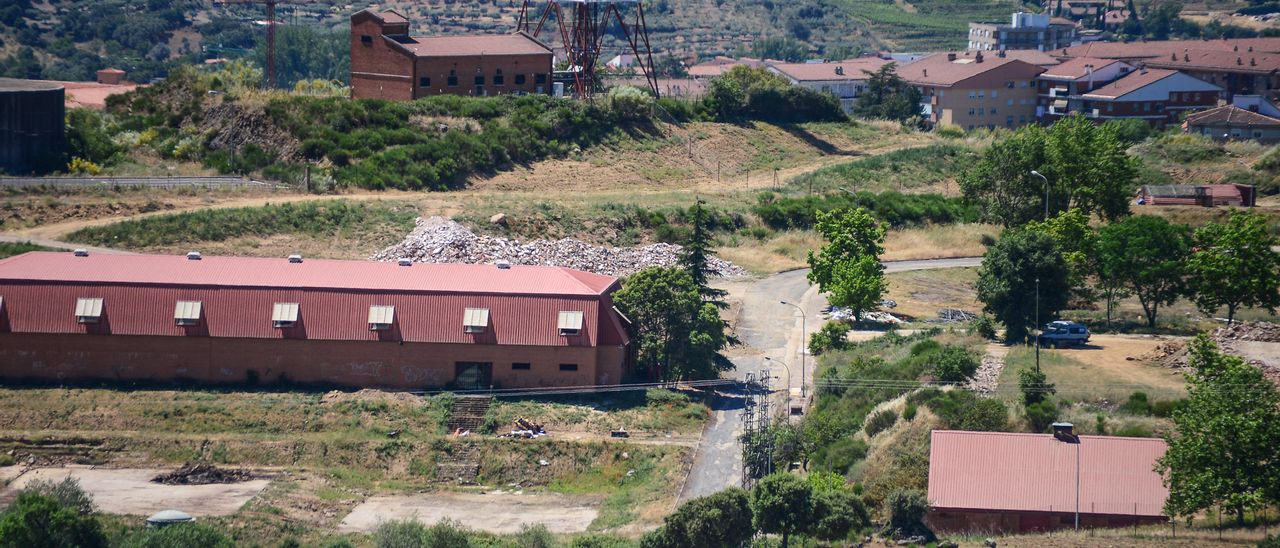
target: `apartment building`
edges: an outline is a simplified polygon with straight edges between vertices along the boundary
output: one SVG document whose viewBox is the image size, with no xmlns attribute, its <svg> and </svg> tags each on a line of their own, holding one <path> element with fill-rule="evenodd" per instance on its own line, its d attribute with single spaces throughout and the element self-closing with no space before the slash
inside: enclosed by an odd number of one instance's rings
<svg viewBox="0 0 1280 548">
<path fill-rule="evenodd" d="M 971 51 L 933 54 L 898 68 L 898 75 L 922 90 L 922 111 L 927 123 L 933 126 L 952 125 L 968 130 L 981 128 L 1016 127 L 1036 122 L 1037 94 L 1036 77 L 1045 71 L 1043 67 L 994 53 Z"/>
</svg>

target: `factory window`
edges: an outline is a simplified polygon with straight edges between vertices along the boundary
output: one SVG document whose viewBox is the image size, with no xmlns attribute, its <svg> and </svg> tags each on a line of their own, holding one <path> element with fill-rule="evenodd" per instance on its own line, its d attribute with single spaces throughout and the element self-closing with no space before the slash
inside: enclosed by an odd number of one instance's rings
<svg viewBox="0 0 1280 548">
<path fill-rule="evenodd" d="M 579 334 L 583 325 L 583 311 L 560 311 L 558 319 L 558 329 L 561 336 L 575 336 Z"/>
<path fill-rule="evenodd" d="M 174 319 L 177 326 L 190 326 L 197 325 L 201 316 L 202 305 L 201 301 L 177 301 L 175 307 Z"/>
<path fill-rule="evenodd" d="M 361 42 L 362 44 L 367 46 L 372 44 L 372 36 L 370 35 L 361 35 Z"/>
<path fill-rule="evenodd" d="M 370 331 L 388 330 L 394 322 L 394 306 L 390 305 L 374 305 L 369 308 L 368 322 Z"/>
<path fill-rule="evenodd" d="M 449 74 L 447 78 L 447 85 L 450 87 L 458 87 L 458 78 L 456 74 L 456 71 L 451 69 Z"/>
<path fill-rule="evenodd" d="M 512 363 L 512 370 L 524 370 L 526 371 L 531 369 L 531 363 Z"/>
<path fill-rule="evenodd" d="M 540 73 L 535 75 L 535 83 L 538 84 L 545 84 L 546 82 L 546 74 Z"/>
<path fill-rule="evenodd" d="M 578 371 L 578 365 L 576 364 L 559 364 L 559 371 Z"/>
<path fill-rule="evenodd" d="M 515 75 L 515 85 L 524 85 L 526 82 L 526 75 L 522 73 Z"/>
<path fill-rule="evenodd" d="M 464 320 L 463 325 L 464 329 L 464 333 L 483 333 L 489 324 L 489 309 L 485 308 L 466 308 L 464 312 Z"/>
<path fill-rule="evenodd" d="M 477 74 L 474 79 L 474 84 L 477 86 L 483 86 L 485 83 L 485 77 L 481 74 Z"/>
<path fill-rule="evenodd" d="M 992 107 L 989 112 L 992 116 L 997 115 L 997 109 L 994 107 Z"/>
<path fill-rule="evenodd" d="M 430 77 L 425 76 L 421 76 L 419 80 L 419 86 L 422 87 L 429 87 L 430 85 Z"/>
<path fill-rule="evenodd" d="M 278 328 L 285 328 L 294 327 L 298 321 L 299 303 L 274 303 L 272 318 L 273 327 Z"/>
<path fill-rule="evenodd" d="M 1013 81 L 1006 81 L 1005 86 L 1006 84 L 1006 88 L 1010 89 L 1014 89 L 1015 87 L 1015 82 Z"/>
<path fill-rule="evenodd" d="M 501 69 L 496 69 L 495 74 L 493 78 L 493 84 L 496 86 L 501 86 L 505 85 L 505 78 L 503 74 Z"/>
<path fill-rule="evenodd" d="M 75 313 L 78 323 L 86 324 L 87 323 L 98 323 L 101 317 L 103 309 L 103 298 L 77 298 Z"/>
</svg>

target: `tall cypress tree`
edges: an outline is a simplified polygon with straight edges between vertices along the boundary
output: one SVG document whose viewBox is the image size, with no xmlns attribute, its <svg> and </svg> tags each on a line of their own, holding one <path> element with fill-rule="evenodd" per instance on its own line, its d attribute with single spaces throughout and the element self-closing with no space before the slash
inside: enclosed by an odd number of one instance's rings
<svg viewBox="0 0 1280 548">
<path fill-rule="evenodd" d="M 703 207 L 704 201 L 698 198 L 691 209 L 693 225 L 691 236 L 684 246 L 682 255 L 680 259 L 681 266 L 688 272 L 698 286 L 700 294 L 705 302 L 709 302 L 722 309 L 727 308 L 728 304 L 724 301 L 727 291 L 711 287 L 707 284 L 713 272 L 710 266 L 710 260 L 714 253 L 712 249 L 712 237 L 710 227 L 710 219 Z"/>
</svg>

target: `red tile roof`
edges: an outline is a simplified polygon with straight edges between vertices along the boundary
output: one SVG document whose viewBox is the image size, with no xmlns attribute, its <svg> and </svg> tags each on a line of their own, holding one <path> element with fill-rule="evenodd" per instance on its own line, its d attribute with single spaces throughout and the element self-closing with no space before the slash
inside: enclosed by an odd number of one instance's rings
<svg viewBox="0 0 1280 548">
<path fill-rule="evenodd" d="M 1253 53 L 1280 53 L 1280 38 L 1254 38 L 1250 39 L 1215 40 L 1185 40 L 1122 42 L 1091 42 L 1052 52 L 1065 57 L 1085 57 L 1127 59 L 1158 58 L 1168 58 L 1175 53 L 1181 55 L 1185 51 L 1228 51 L 1242 55 Z"/>
<path fill-rule="evenodd" d="M 1056 66 L 1050 68 L 1040 75 L 1040 78 L 1060 80 L 1074 80 L 1087 78 L 1088 74 L 1087 65 L 1091 65 L 1095 73 L 1100 70 L 1111 65 L 1122 61 L 1111 59 L 1102 59 L 1082 57 L 1070 59 Z"/>
<path fill-rule="evenodd" d="M 759 68 L 764 66 L 764 62 L 758 59 L 750 58 L 742 58 L 738 59 L 722 56 L 718 56 L 711 60 L 696 64 L 688 68 L 688 72 L 691 77 L 702 78 L 707 78 L 720 76 L 735 66 L 743 65 L 755 68 Z"/>
<path fill-rule="evenodd" d="M 969 52 L 955 53 L 935 53 L 898 67 L 897 74 L 911 84 L 950 87 L 964 80 L 1007 65 L 1023 66 L 1029 74 L 1042 72 L 1043 68 L 1011 57 L 999 57 L 993 53 Z M 949 60 L 949 55 L 956 55 L 956 60 Z M 982 61 L 978 62 L 976 57 L 982 54 Z"/>
<path fill-rule="evenodd" d="M 42 252 L 0 260 L 0 294 L 8 330 L 17 333 L 94 333 L 98 334 L 251 338 L 297 338 L 331 340 L 381 340 L 388 332 L 371 332 L 367 323 L 370 305 L 395 305 L 395 337 L 406 342 L 461 343 L 554 346 L 623 345 L 627 339 L 607 294 L 615 288 L 616 279 L 557 267 L 513 266 L 508 271 L 492 265 L 424 264 L 402 267 L 394 263 L 311 260 L 296 264 L 283 259 L 208 257 L 195 261 L 184 257 L 94 254 L 78 258 L 69 253 Z M 78 298 L 103 298 L 103 320 L 96 324 L 78 324 L 73 313 Z M 178 300 L 202 301 L 202 321 L 194 328 L 174 325 L 174 307 Z M 463 333 L 463 312 L 467 307 L 489 308 L 491 328 L 480 334 Z M 279 330 L 271 325 L 273 304 L 299 303 L 299 326 Z M 560 311 L 583 311 L 585 327 L 579 336 L 560 336 L 557 320 Z"/>
<path fill-rule="evenodd" d="M 1232 105 L 1225 105 L 1220 107 L 1213 108 L 1188 115 L 1184 120 L 1189 125 L 1243 127 L 1280 127 L 1280 119 L 1273 118 L 1268 116 Z"/>
<path fill-rule="evenodd" d="M 1079 445 L 1058 441 L 1053 435 L 980 432 L 932 431 L 927 498 L 933 508 L 1049 512 L 1072 512 L 1075 508 L 1077 449 L 1080 457 L 1080 508 L 1082 513 L 1160 516 L 1168 493 L 1159 475 L 1153 471 L 1155 461 L 1165 453 L 1166 443 L 1160 439 L 1095 436 L 1081 436 Z"/>
<path fill-rule="evenodd" d="M 1134 71 L 1116 81 L 1100 87 L 1086 94 L 1085 97 L 1107 99 L 1115 99 L 1179 73 L 1173 70 L 1157 69 L 1149 69 L 1144 71 Z"/>
<path fill-rule="evenodd" d="M 771 65 L 773 69 L 794 80 L 801 81 L 866 80 L 868 76 L 865 72 L 874 72 L 893 61 L 871 57 L 854 59 L 836 62 L 812 63 L 779 63 Z M 837 74 L 837 69 L 841 70 L 843 74 Z"/>
<path fill-rule="evenodd" d="M 1006 50 L 1003 57 L 1023 61 L 1027 63 L 1044 67 L 1056 66 L 1062 62 L 1058 58 L 1048 53 L 1037 50 L 1025 49 L 1027 50 Z M 999 56 L 999 53 L 993 53 L 992 56 Z"/>
<path fill-rule="evenodd" d="M 403 40 L 393 40 L 392 43 L 400 45 L 411 53 L 419 57 L 495 55 L 551 55 L 551 50 L 541 42 L 523 33 L 509 34 L 462 36 L 413 36 Z"/>
</svg>

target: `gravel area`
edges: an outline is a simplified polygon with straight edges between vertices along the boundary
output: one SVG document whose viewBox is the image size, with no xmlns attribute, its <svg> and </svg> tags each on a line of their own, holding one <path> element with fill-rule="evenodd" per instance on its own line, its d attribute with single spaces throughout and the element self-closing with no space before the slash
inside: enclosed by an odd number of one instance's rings
<svg viewBox="0 0 1280 548">
<path fill-rule="evenodd" d="M 651 266 L 670 266 L 677 263 L 682 247 L 678 245 L 659 243 L 641 247 L 605 247 L 593 245 L 574 239 L 520 241 L 497 237 L 478 235 L 456 222 L 440 217 L 418 218 L 415 228 L 403 241 L 372 256 L 372 260 L 391 261 L 406 258 L 423 263 L 492 263 L 502 260 L 519 265 L 538 265 L 559 266 L 611 276 L 624 276 Z M 712 257 L 711 266 L 716 276 L 725 277 L 744 275 L 746 270 L 729 262 Z"/>
<path fill-rule="evenodd" d="M 997 387 L 999 378 L 1005 365 L 1004 358 L 1008 348 L 993 343 L 988 345 L 987 351 L 984 355 L 979 367 L 971 378 L 966 388 L 980 395 L 992 395 Z"/>
</svg>

